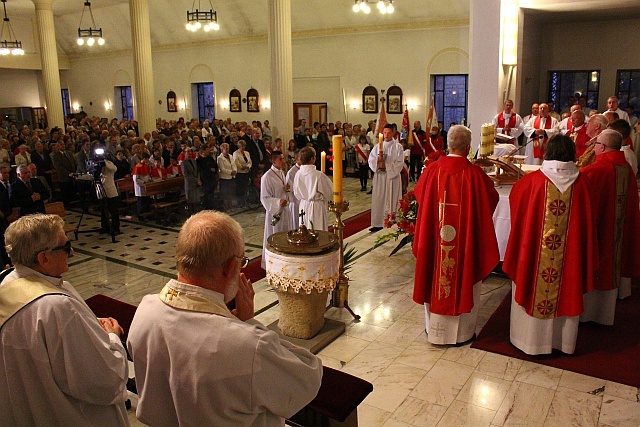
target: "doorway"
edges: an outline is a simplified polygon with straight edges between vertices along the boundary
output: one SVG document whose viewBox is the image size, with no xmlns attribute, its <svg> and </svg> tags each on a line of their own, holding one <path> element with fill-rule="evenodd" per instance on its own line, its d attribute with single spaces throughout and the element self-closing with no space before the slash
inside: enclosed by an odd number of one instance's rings
<svg viewBox="0 0 640 427">
<path fill-rule="evenodd" d="M 314 122 L 325 123 L 327 120 L 327 103 L 294 103 L 294 121 L 293 126 L 297 128 L 300 124 L 300 120 L 305 119 L 308 127 L 312 128 Z"/>
</svg>

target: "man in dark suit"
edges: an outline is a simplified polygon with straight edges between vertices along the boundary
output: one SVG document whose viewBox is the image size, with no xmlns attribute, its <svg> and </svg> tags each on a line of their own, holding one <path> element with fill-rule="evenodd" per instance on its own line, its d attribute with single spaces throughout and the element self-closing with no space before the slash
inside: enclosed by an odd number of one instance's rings
<svg viewBox="0 0 640 427">
<path fill-rule="evenodd" d="M 252 161 L 252 166 L 251 171 L 254 176 L 261 172 L 266 170 L 271 167 L 264 143 L 260 138 L 259 140 L 260 133 L 257 129 L 253 129 L 251 139 L 247 142 L 246 149 L 250 154 Z"/>
<path fill-rule="evenodd" d="M 31 180 L 31 172 L 28 165 L 19 165 L 17 173 L 18 179 L 11 184 L 9 193 L 11 205 L 18 208 L 20 217 L 35 213 L 46 213 L 43 201 L 49 199 L 49 194 L 42 184 L 39 180 Z"/>
<path fill-rule="evenodd" d="M 52 182 L 51 175 L 54 169 L 52 162 L 51 156 L 48 152 L 44 150 L 44 145 L 40 142 L 36 142 L 35 147 L 35 152 L 31 154 L 31 161 L 36 167 L 38 172 L 38 176 L 44 177 L 47 181 L 51 188 Z"/>
<path fill-rule="evenodd" d="M 0 192 L 0 260 L 2 269 L 5 265 L 10 265 L 10 261 L 5 248 L 4 233 L 9 225 L 8 217 L 12 214 L 12 208 L 9 195 L 9 183 L 10 167 L 3 167 L 0 169 L 1 173 Z"/>
<path fill-rule="evenodd" d="M 54 167 L 57 171 L 62 200 L 67 208 L 69 204 L 75 197 L 76 193 L 73 181 L 72 174 L 76 172 L 76 158 L 71 152 L 67 151 L 64 142 L 60 141 L 58 144 L 58 150 L 54 155 L 52 159 Z"/>
</svg>

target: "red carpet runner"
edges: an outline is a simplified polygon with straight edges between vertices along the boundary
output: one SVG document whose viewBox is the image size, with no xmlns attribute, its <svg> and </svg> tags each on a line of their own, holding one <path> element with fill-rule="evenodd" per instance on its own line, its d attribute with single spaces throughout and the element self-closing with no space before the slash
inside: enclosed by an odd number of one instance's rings
<svg viewBox="0 0 640 427">
<path fill-rule="evenodd" d="M 346 238 L 369 227 L 371 223 L 371 211 L 367 210 L 344 221 L 345 224 L 343 232 L 343 237 Z M 265 277 L 265 271 L 261 267 L 261 256 L 252 259 L 243 271 L 247 278 L 254 283 Z"/>
<path fill-rule="evenodd" d="M 605 326 L 590 322 L 580 323 L 575 352 L 572 356 L 555 351 L 551 355 L 529 356 L 519 350 L 509 342 L 509 334 L 511 293 L 508 294 L 484 327 L 476 340 L 471 347 L 511 357 L 624 384 L 635 387 L 640 387 L 640 364 L 637 359 L 640 354 L 640 287 L 636 283 L 632 290 L 632 296 L 617 303 L 614 326 Z"/>
</svg>

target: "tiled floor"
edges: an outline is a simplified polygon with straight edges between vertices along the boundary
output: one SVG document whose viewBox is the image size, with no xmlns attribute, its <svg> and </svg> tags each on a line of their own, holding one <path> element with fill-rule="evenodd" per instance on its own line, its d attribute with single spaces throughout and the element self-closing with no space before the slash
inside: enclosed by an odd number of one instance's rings
<svg viewBox="0 0 640 427">
<path fill-rule="evenodd" d="M 523 425 L 546 426 L 640 426 L 640 390 L 635 388 L 478 350 L 465 347 L 436 346 L 428 343 L 424 329 L 424 309 L 412 301 L 414 258 L 407 246 L 389 258 L 395 242 L 389 242 L 376 249 L 372 249 L 376 236 L 385 232 L 371 233 L 365 230 L 346 240 L 359 252 L 350 277 L 349 297 L 351 306 L 363 318 L 356 324 L 346 310 L 330 309 L 326 316 L 347 322 L 347 332 L 319 353 L 325 365 L 359 376 L 374 383 L 374 390 L 359 407 L 360 426 L 484 426 Z M 145 224 L 124 220 L 119 243 L 111 243 L 108 236 L 84 232 L 73 246 L 77 249 L 65 278 L 75 286 L 84 298 L 100 293 L 137 305 L 145 294 L 158 292 L 167 280 L 175 275 L 173 252 L 178 225 L 159 226 L 152 222 Z M 247 256 L 254 257 L 261 253 L 264 210 L 232 212 L 245 230 Z M 483 284 L 478 332 L 510 289 L 506 279 L 490 277 Z M 266 325 L 279 317 L 279 305 L 265 309 L 278 299 L 264 281 L 255 282 L 257 310 L 265 310 L 256 317 Z M 370 196 L 358 191 L 359 185 L 356 179 L 345 179 L 345 197 L 350 203 L 349 217 L 370 208 Z M 83 221 L 82 230 L 98 225 L 99 217 L 89 214 Z M 70 212 L 66 219 L 70 222 L 77 221 L 79 215 Z M 137 425 L 134 412 L 130 410 L 130 420 Z"/>
</svg>

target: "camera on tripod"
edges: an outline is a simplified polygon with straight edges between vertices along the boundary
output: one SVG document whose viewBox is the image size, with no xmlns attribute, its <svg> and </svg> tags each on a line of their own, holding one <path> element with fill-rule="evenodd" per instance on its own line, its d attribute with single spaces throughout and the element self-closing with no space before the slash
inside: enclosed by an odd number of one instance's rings
<svg viewBox="0 0 640 427">
<path fill-rule="evenodd" d="M 105 161 L 107 156 L 106 150 L 102 147 L 98 147 L 93 150 L 93 157 L 87 161 L 87 173 L 91 175 L 95 181 L 100 181 L 100 177 L 102 169 L 105 165 Z"/>
</svg>

